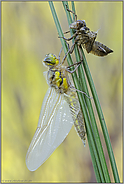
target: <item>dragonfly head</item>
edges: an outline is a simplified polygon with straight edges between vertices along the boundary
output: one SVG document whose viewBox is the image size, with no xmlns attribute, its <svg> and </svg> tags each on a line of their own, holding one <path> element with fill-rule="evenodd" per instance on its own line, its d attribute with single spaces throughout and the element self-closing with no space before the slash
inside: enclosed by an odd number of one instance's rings
<svg viewBox="0 0 124 184">
<path fill-rule="evenodd" d="M 86 25 L 85 20 L 76 20 L 78 21 L 74 22 L 71 24 L 69 26 L 70 29 L 74 29 L 78 30 L 82 27 L 86 27 Z"/>
<path fill-rule="evenodd" d="M 49 55 L 48 53 L 43 61 L 43 64 L 46 66 L 50 67 L 55 66 L 59 64 L 59 60 L 57 58 L 54 54 L 49 53 Z"/>
</svg>

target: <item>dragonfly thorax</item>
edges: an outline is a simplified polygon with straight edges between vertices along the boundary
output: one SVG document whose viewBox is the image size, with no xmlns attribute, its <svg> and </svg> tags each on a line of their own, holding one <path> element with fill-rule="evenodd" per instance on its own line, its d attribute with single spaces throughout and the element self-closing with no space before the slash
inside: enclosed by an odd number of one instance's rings
<svg viewBox="0 0 124 184">
<path fill-rule="evenodd" d="M 56 89 L 58 93 L 63 93 L 67 92 L 67 91 L 69 87 L 68 81 L 68 77 L 65 71 L 60 70 L 60 69 L 53 68 L 49 70 L 47 76 L 48 83 L 50 86 L 55 88 Z"/>
</svg>

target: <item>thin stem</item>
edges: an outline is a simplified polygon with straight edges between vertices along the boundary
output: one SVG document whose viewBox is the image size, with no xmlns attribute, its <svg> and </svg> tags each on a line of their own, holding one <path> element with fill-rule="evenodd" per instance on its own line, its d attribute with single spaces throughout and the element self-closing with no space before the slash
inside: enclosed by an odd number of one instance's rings
<svg viewBox="0 0 124 184">
<path fill-rule="evenodd" d="M 97 178 L 98 178 L 97 180 L 98 182 L 100 177 L 101 177 L 101 181 L 104 182 L 105 182 L 105 181 L 102 168 L 101 166 L 100 157 L 98 154 L 98 150 L 96 144 L 96 142 L 93 135 L 92 128 L 91 124 L 86 120 L 87 118 L 84 120 L 86 121 L 87 133 L 88 141 L 89 139 L 88 143 L 92 141 L 91 140 L 93 141 L 93 149 L 92 151 L 92 147 L 90 148 L 91 152 L 91 157 L 93 154 L 95 157 L 95 158 L 93 157 L 92 159 L 94 167 L 94 171 L 96 168 L 96 163 L 94 162 L 97 162 L 98 167 L 100 171 L 101 172 L 95 171 L 95 173 Z M 87 91 L 86 92 L 89 96 L 88 92 L 85 78 L 82 74 L 81 81 L 83 81 L 83 83 L 85 87 L 84 86 L 83 91 Z M 80 60 L 79 53 L 77 47 L 75 49 L 75 54 L 78 62 Z M 85 104 L 85 100 L 84 103 L 81 101 L 80 100 L 80 96 L 79 99 L 80 103 L 82 103 L 84 104 L 81 104 L 82 108 L 82 110 L 85 118 L 85 115 L 84 108 L 88 108 L 86 107 L 84 107 L 86 103 Z M 67 15 L 70 13 L 66 11 L 66 12 L 68 19 L 69 24 L 73 23 L 72 22 L 70 15 Z M 63 4 L 65 8 L 66 6 L 64 5 L 68 3 L 64 1 Z M 72 33 L 70 34 L 73 34 L 72 29 L 71 31 Z M 94 155 L 92 152 L 96 153 Z M 81 67 L 82 66 L 78 67 L 81 68 Z M 110 181 L 109 178 L 108 181 Z M 74 11 L 73 8 L 72 10 Z M 98 175 L 102 175 L 100 176 Z"/>
<path fill-rule="evenodd" d="M 102 129 L 105 141 L 107 148 L 108 154 L 109 156 L 112 169 L 114 178 L 116 183 L 119 183 L 120 181 L 118 172 L 114 156 L 110 140 L 108 132 L 105 121 L 102 110 L 100 104 L 97 94 L 93 81 L 91 74 L 89 70 L 88 64 L 87 64 L 85 56 L 83 52 L 83 49 L 82 52 L 84 60 L 84 65 L 83 65 L 85 69 L 87 77 L 90 87 L 90 88 L 92 92 L 95 104 L 98 114 L 98 115 Z"/>
<path fill-rule="evenodd" d="M 90 117 L 90 118 L 92 121 L 92 127 L 94 134 L 94 143 L 96 147 L 96 151 L 97 151 L 95 156 L 100 158 L 99 162 L 97 159 L 98 165 L 101 165 L 101 167 L 99 167 L 101 172 L 100 173 L 102 176 L 103 181 L 102 182 L 104 181 L 104 177 L 106 182 L 110 182 L 110 179 L 107 166 L 105 159 L 104 153 L 102 147 L 102 146 L 99 135 L 98 130 L 96 123 L 95 117 L 93 111 L 91 103 L 91 101 L 87 100 L 87 99 L 86 97 L 86 101 Z M 87 91 L 86 92 L 88 95 L 88 91 L 85 79 L 85 75 L 84 77 L 82 66 L 80 66 L 79 69 L 79 77 L 83 87 L 83 91 Z M 80 58 L 77 49 L 76 51 L 77 47 L 75 50 L 76 50 L 75 52 L 77 60 L 77 62 Z M 69 21 L 72 19 L 67 14 L 69 24 L 73 22 Z M 72 11 L 75 11 L 74 6 L 74 2 L 72 2 Z M 64 5 L 68 3 L 67 2 L 63 2 Z M 72 31 L 71 35 L 71 37 L 73 33 Z M 82 82 L 83 80 L 83 84 Z M 98 156 L 97 154 L 98 152 Z M 69 15 L 69 12 L 68 13 Z"/>
<path fill-rule="evenodd" d="M 95 173 L 97 182 L 111 182 L 110 179 L 107 166 L 105 159 L 104 153 L 102 147 L 101 141 L 99 135 L 93 110 L 91 102 L 92 101 L 80 93 L 78 92 L 77 92 L 79 100 L 83 113 L 85 121 L 86 126 L 87 136 L 89 146 L 92 160 Z M 83 69 L 81 65 L 78 68 L 78 70 L 79 80 L 75 71 L 72 75 L 76 89 L 83 91 L 89 96 L 89 93 L 84 73 L 84 69 L 85 71 L 89 84 L 93 97 L 98 114 L 99 118 L 102 128 L 107 148 L 111 164 L 115 182 L 120 182 L 116 165 L 111 145 L 107 129 L 105 122 L 100 104 L 98 98 L 94 85 L 86 59 L 82 49 L 83 61 Z M 57 29 L 58 33 L 60 37 L 63 37 L 63 33 L 52 1 L 49 1 L 49 3 Z M 70 15 L 70 12 L 67 11 L 65 7 L 65 3 L 66 4 L 68 8 L 68 2 L 66 1 L 62 1 L 63 5 L 65 9 L 67 17 L 69 24 L 73 23 Z M 77 45 L 76 45 L 74 50 L 77 62 L 81 61 L 80 60 L 80 56 L 78 50 Z M 67 45 L 63 38 L 60 38 L 65 54 L 67 53 L 68 49 L 67 50 Z M 67 56 L 67 60 L 69 65 L 73 65 L 72 59 L 69 53 Z M 72 11 L 75 12 L 74 2 L 72 2 Z M 72 36 L 74 34 L 72 28 L 70 32 Z M 73 21 L 74 19 L 75 18 L 73 14 Z M 74 41 L 74 37 L 72 41 L 73 43 Z"/>
</svg>

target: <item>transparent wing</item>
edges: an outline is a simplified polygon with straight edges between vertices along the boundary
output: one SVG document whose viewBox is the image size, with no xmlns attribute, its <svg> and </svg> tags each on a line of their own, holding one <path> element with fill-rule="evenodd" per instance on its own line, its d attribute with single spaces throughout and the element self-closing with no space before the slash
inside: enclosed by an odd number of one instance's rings
<svg viewBox="0 0 124 184">
<path fill-rule="evenodd" d="M 64 95 L 56 93 L 55 89 L 53 88 L 49 88 L 45 96 L 42 106 L 38 124 L 35 134 L 29 147 L 26 157 L 26 164 L 29 170 L 32 171 L 36 170 L 39 166 L 43 164 L 45 161 L 52 153 L 63 141 L 66 137 L 70 130 L 73 124 L 73 121 L 69 106 L 64 97 Z"/>
</svg>

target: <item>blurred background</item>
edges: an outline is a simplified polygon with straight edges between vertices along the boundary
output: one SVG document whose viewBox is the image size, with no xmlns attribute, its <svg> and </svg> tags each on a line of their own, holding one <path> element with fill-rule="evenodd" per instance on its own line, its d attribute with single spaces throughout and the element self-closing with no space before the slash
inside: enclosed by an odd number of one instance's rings
<svg viewBox="0 0 124 184">
<path fill-rule="evenodd" d="M 44 96 L 48 88 L 46 80 L 43 73 L 47 69 L 42 65 L 42 61 L 47 53 L 53 53 L 57 55 L 57 57 L 62 46 L 55 26 L 48 2 L 1 2 L 2 12 L 2 128 L 2 153 L 1 157 L 2 165 L 2 169 L 1 178 L 3 182 L 89 182 L 96 182 L 95 176 L 92 164 L 89 148 L 87 142 L 85 149 L 73 126 L 65 141 L 53 152 L 53 153 L 43 165 L 34 172 L 29 171 L 26 166 L 25 159 L 27 150 L 35 132 L 38 122 L 41 107 Z M 122 2 L 75 2 L 75 7 L 78 19 L 85 20 L 88 27 L 93 31 L 100 29 L 98 32 L 97 40 L 104 44 L 115 51 L 104 58 L 85 53 L 91 72 L 104 115 L 113 149 L 121 181 L 122 183 Z M 61 24 L 63 32 L 69 30 L 67 20 L 63 6 L 61 2 L 54 2 L 55 8 Z M 114 182 L 109 161 L 107 162 L 109 169 L 111 180 Z M 107 149 L 103 146 L 106 158 L 108 161 Z M 102 137 L 100 124 L 98 124 L 100 133 Z M 70 38 L 70 33 L 65 36 Z"/>
</svg>

